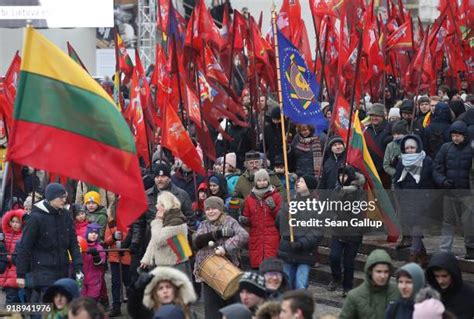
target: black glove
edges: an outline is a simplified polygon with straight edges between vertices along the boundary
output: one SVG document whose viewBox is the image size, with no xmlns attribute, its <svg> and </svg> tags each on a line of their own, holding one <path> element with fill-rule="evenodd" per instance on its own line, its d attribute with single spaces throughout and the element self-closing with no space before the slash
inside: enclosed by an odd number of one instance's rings
<svg viewBox="0 0 474 319">
<path fill-rule="evenodd" d="M 232 228 L 225 226 L 220 230 L 221 234 L 221 237 L 224 238 L 229 238 L 234 236 L 234 232 Z"/>
<path fill-rule="evenodd" d="M 248 226 L 249 224 L 249 219 L 247 217 L 243 216 L 239 216 L 238 219 L 239 223 L 245 226 Z"/>
<path fill-rule="evenodd" d="M 290 242 L 290 245 L 291 249 L 295 251 L 299 251 L 303 248 L 303 244 L 299 242 Z"/>
<path fill-rule="evenodd" d="M 148 284 L 152 280 L 154 276 L 151 274 L 147 272 L 144 272 L 140 274 L 134 285 L 135 289 L 138 291 L 144 290 Z"/>
<path fill-rule="evenodd" d="M 446 179 L 443 183 L 443 188 L 448 189 L 453 189 L 454 187 L 454 182 L 452 180 L 448 179 Z"/>
<path fill-rule="evenodd" d="M 99 256 L 99 253 L 97 249 L 93 247 L 94 248 L 89 248 L 87 252 L 87 253 L 92 255 L 93 257 L 95 256 Z"/>
</svg>

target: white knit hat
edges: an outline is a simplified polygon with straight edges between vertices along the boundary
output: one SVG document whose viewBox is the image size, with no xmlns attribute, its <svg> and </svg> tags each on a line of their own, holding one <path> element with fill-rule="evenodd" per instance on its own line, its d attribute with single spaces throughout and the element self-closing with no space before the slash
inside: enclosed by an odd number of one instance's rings
<svg viewBox="0 0 474 319">
<path fill-rule="evenodd" d="M 388 119 L 390 120 L 392 118 L 401 118 L 400 111 L 400 109 L 398 108 L 393 107 L 389 110 Z"/>
</svg>

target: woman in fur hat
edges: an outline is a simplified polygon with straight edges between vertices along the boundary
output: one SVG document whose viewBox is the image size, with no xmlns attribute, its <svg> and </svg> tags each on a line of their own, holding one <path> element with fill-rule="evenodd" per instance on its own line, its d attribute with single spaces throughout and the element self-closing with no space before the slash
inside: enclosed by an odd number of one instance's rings
<svg viewBox="0 0 474 319">
<path fill-rule="evenodd" d="M 171 246 L 180 241 L 170 240 L 178 237 L 185 240 L 187 245 L 188 228 L 186 222 L 186 218 L 181 210 L 181 204 L 177 197 L 166 191 L 162 191 L 158 197 L 156 206 L 157 210 L 156 217 L 151 223 L 151 238 L 141 262 L 140 268 L 148 268 L 156 266 L 174 266 L 191 276 L 188 256 L 183 256 L 175 254 L 176 248 Z"/>
<path fill-rule="evenodd" d="M 157 267 L 149 274 L 153 276 L 151 280 L 145 287 L 143 299 L 143 305 L 149 309 L 153 310 L 156 314 L 163 305 L 174 305 L 179 306 L 184 313 L 186 319 L 192 318 L 191 312 L 189 307 L 191 303 L 195 302 L 197 298 L 192 284 L 186 274 L 176 269 L 169 267 Z"/>
<path fill-rule="evenodd" d="M 197 282 L 203 282 L 203 290 L 204 310 L 206 319 L 222 319 L 219 313 L 219 309 L 234 302 L 234 300 L 224 300 L 208 285 L 203 280 L 198 274 L 203 262 L 209 257 L 215 254 L 228 258 L 234 265 L 239 266 L 239 255 L 240 251 L 247 243 L 249 235 L 245 229 L 241 227 L 237 221 L 228 215 L 224 213 L 224 201 L 220 198 L 216 196 L 211 196 L 205 200 L 205 209 L 206 219 L 200 225 L 197 231 L 194 235 L 193 242 L 194 251 L 196 251 L 196 256 L 194 268 L 194 272 Z"/>
</svg>

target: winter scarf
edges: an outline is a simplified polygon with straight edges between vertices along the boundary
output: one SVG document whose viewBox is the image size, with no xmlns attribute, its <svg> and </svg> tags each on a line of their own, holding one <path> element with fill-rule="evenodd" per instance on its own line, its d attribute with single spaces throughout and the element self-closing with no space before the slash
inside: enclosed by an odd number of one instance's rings
<svg viewBox="0 0 474 319">
<path fill-rule="evenodd" d="M 274 187 L 269 183 L 270 184 L 266 187 L 262 188 L 257 188 L 257 186 L 254 186 L 252 190 L 252 193 L 256 195 L 259 198 L 263 198 L 266 193 L 273 191 Z"/>
<path fill-rule="evenodd" d="M 295 148 L 303 152 L 312 152 L 313 156 L 313 167 L 315 176 L 320 176 L 320 174 L 322 163 L 322 148 L 320 139 L 317 136 L 303 137 L 299 134 L 294 138 L 298 139 Z"/>
<path fill-rule="evenodd" d="M 408 173 L 411 174 L 417 184 L 419 183 L 421 177 L 421 173 L 423 165 L 423 160 L 425 159 L 426 155 L 424 151 L 419 152 L 421 153 L 409 154 L 401 154 L 402 162 L 404 167 L 398 182 L 404 181 Z"/>
<path fill-rule="evenodd" d="M 163 220 L 163 227 L 180 225 L 186 223 L 186 218 L 180 209 L 170 209 L 169 211 L 165 212 Z"/>
</svg>

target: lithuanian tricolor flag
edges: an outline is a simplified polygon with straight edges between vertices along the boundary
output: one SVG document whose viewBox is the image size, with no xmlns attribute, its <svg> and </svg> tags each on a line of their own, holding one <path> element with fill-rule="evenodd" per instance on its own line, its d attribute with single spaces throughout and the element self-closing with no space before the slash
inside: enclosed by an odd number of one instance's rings
<svg viewBox="0 0 474 319">
<path fill-rule="evenodd" d="M 181 234 L 176 235 L 167 239 L 168 244 L 176 255 L 177 257 L 177 263 L 182 263 L 180 262 L 187 260 L 191 255 L 192 257 L 192 251 L 190 247 L 189 243 L 185 235 L 181 233 Z"/>
<path fill-rule="evenodd" d="M 128 126 L 111 98 L 93 78 L 77 63 L 38 32 L 28 26 L 25 33 L 23 48 L 23 57 L 13 117 L 13 126 L 7 156 L 7 160 L 66 176 L 92 184 L 120 195 L 117 208 L 117 221 L 119 228 L 123 229 L 146 210 L 146 200 L 133 136 Z"/>
<path fill-rule="evenodd" d="M 392 204 L 383 186 L 367 147 L 362 130 L 357 110 L 353 117 L 353 123 L 350 141 L 350 144 L 347 151 L 347 163 L 357 168 L 363 173 L 367 180 L 368 184 L 369 200 L 375 200 L 376 204 L 376 211 L 368 214 L 371 218 L 381 219 L 383 222 L 388 235 L 388 241 L 392 242 L 398 239 L 400 231 L 400 226 Z"/>
</svg>

